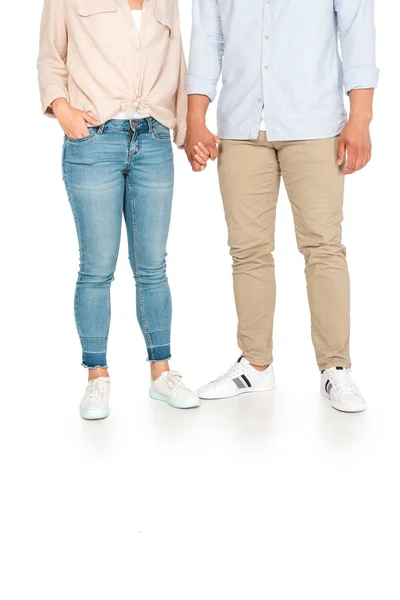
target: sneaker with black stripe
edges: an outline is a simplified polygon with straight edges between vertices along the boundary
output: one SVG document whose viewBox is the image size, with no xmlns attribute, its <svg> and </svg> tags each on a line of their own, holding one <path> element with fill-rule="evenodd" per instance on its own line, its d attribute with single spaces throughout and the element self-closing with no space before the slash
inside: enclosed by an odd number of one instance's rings
<svg viewBox="0 0 400 600">
<path fill-rule="evenodd" d="M 352 380 L 350 369 L 343 367 L 334 367 L 325 370 L 322 374 L 321 379 L 321 394 L 325 397 L 329 399 L 332 407 L 339 411 L 351 413 L 362 412 L 366 410 L 367 405 L 360 391 L 355 385 Z"/>
<path fill-rule="evenodd" d="M 241 357 L 226 373 L 217 379 L 199 389 L 197 393 L 201 399 L 219 399 L 233 397 L 243 394 L 265 392 L 274 390 L 275 386 L 275 380 L 273 367 L 271 364 L 265 371 L 259 371 L 250 365 L 247 359 Z"/>
</svg>

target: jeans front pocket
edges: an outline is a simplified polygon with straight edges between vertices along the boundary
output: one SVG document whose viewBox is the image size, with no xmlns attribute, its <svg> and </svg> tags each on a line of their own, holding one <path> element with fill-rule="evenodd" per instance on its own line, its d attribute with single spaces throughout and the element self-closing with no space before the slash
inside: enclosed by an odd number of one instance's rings
<svg viewBox="0 0 400 600">
<path fill-rule="evenodd" d="M 154 120 L 153 125 L 152 132 L 155 137 L 162 140 L 170 140 L 171 138 L 170 131 L 168 128 L 157 121 Z"/>
<path fill-rule="evenodd" d="M 71 138 L 66 135 L 65 136 L 65 140 L 70 143 L 81 143 L 89 140 L 95 136 L 98 131 L 99 127 L 88 127 L 89 133 L 89 135 L 85 137 L 81 138 Z"/>
</svg>

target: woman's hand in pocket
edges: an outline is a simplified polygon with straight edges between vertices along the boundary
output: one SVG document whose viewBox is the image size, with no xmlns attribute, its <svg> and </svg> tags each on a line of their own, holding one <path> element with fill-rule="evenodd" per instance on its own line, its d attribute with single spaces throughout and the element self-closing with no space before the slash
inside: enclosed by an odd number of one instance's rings
<svg viewBox="0 0 400 600">
<path fill-rule="evenodd" d="M 98 121 L 88 113 L 77 109 L 71 108 L 65 98 L 57 98 L 52 104 L 53 112 L 61 126 L 67 137 L 73 139 L 78 139 L 88 137 L 90 134 L 88 128 L 89 125 L 95 127 L 101 125 Z"/>
</svg>

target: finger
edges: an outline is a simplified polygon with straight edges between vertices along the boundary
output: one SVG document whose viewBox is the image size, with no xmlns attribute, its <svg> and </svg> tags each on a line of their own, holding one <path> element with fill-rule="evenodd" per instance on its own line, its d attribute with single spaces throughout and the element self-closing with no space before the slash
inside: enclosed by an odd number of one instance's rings
<svg viewBox="0 0 400 600">
<path fill-rule="evenodd" d="M 214 138 L 215 143 L 219 145 L 221 142 L 221 138 L 218 136 L 213 135 L 215 136 L 213 136 Z"/>
<path fill-rule="evenodd" d="M 361 155 L 362 156 L 358 156 L 356 162 L 354 172 L 361 170 L 362 166 L 363 156 Z"/>
<path fill-rule="evenodd" d="M 100 122 L 98 121 L 88 113 L 82 111 L 81 114 L 85 121 L 90 124 L 94 126 L 100 126 Z"/>
<path fill-rule="evenodd" d="M 337 157 L 337 163 L 339 166 L 343 165 L 345 157 L 345 141 L 343 140 L 339 140 L 339 143 Z"/>
<path fill-rule="evenodd" d="M 345 175 L 354 173 L 356 165 L 357 159 L 357 155 L 355 150 L 350 148 L 351 149 L 347 148 L 347 159 L 345 167 L 343 171 L 344 176 Z"/>
<path fill-rule="evenodd" d="M 207 167 L 207 162 L 205 165 L 201 164 L 200 164 L 196 161 L 194 161 L 193 165 L 193 171 L 197 172 L 201 172 L 205 170 Z"/>
<path fill-rule="evenodd" d="M 79 139 L 90 136 L 90 132 L 85 122 L 79 126 L 80 128 L 76 130 L 71 131 L 68 135 L 70 137 L 74 139 Z"/>
<path fill-rule="evenodd" d="M 208 149 L 210 153 L 210 157 L 212 161 L 215 161 L 219 154 L 218 148 L 215 146 L 210 146 L 209 144 Z"/>
<path fill-rule="evenodd" d="M 343 171 L 343 174 L 346 175 L 350 175 L 354 173 L 356 169 L 355 166 L 355 164 L 348 164 Z"/>
<path fill-rule="evenodd" d="M 90 135 L 90 132 L 87 126 L 86 127 L 86 123 L 84 123 L 81 128 L 79 132 L 77 132 L 76 137 L 81 138 L 86 137 Z"/>
<path fill-rule="evenodd" d="M 71 139 L 80 139 L 86 136 L 80 131 L 68 131 L 70 132 L 66 132 L 67 137 Z M 89 132 L 86 134 L 89 135 Z"/>
<path fill-rule="evenodd" d="M 194 160 L 201 165 L 206 165 L 207 161 L 203 159 L 197 154 L 194 155 Z"/>
<path fill-rule="evenodd" d="M 371 156 L 368 152 L 363 158 L 361 169 L 365 168 L 365 167 L 369 162 L 371 158 Z"/>
<path fill-rule="evenodd" d="M 207 162 L 208 159 L 210 158 L 208 154 L 204 153 L 200 148 L 200 147 L 196 145 L 195 147 L 194 145 L 194 149 L 197 155 L 199 155 L 202 159 L 203 160 Z"/>
<path fill-rule="evenodd" d="M 343 171 L 343 175 L 349 175 L 354 174 L 355 170 L 355 165 L 351 166 L 346 166 L 346 167 Z"/>
<path fill-rule="evenodd" d="M 199 141 L 198 146 L 202 152 L 204 152 L 208 157 L 210 156 L 210 152 L 208 148 L 201 142 L 200 143 Z M 196 146 L 195 147 L 196 149 Z"/>
</svg>

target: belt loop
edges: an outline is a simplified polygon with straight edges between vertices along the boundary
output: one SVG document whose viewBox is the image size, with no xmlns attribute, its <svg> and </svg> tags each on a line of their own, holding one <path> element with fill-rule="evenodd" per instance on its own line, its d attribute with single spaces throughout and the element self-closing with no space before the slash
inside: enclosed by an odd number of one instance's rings
<svg viewBox="0 0 400 600">
<path fill-rule="evenodd" d="M 100 125 L 98 129 L 98 135 L 102 135 L 104 131 L 106 123 L 104 123 Z"/>
<path fill-rule="evenodd" d="M 154 130 L 154 121 L 152 117 L 147 117 L 148 129 L 150 134 L 153 134 Z"/>
</svg>

